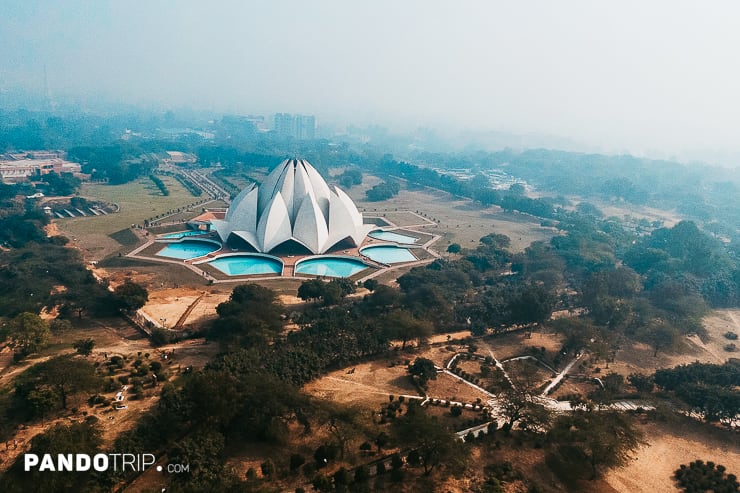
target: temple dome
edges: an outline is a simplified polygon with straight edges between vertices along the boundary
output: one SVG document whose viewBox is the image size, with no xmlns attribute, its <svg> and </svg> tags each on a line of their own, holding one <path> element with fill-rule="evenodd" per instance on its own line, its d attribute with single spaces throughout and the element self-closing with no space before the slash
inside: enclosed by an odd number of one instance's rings
<svg viewBox="0 0 740 493">
<path fill-rule="evenodd" d="M 223 220 L 213 220 L 212 224 L 224 243 L 233 235 L 239 237 L 259 252 L 266 253 L 289 241 L 296 242 L 315 254 L 323 253 L 344 240 L 348 240 L 356 246 L 360 245 L 373 225 L 363 225 L 363 218 L 348 195 L 337 187 L 330 187 L 312 165 L 304 160 L 293 159 L 284 161 L 271 172 L 260 186 L 252 185 L 241 192 L 232 202 Z"/>
</svg>

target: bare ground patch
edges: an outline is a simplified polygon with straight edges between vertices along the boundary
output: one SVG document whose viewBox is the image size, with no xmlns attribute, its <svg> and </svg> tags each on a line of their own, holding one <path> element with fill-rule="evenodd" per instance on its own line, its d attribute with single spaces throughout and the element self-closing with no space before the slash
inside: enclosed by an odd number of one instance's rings
<svg viewBox="0 0 740 493">
<path fill-rule="evenodd" d="M 499 361 L 527 354 L 532 354 L 535 350 L 539 351 L 541 348 L 545 348 L 545 356 L 551 356 L 557 353 L 562 346 L 563 337 L 557 334 L 538 331 L 531 333 L 531 337 L 527 337 L 526 332 L 516 332 L 500 335 L 486 337 L 485 339 L 479 340 L 475 343 L 479 348 L 477 353 L 486 356 L 490 350 Z"/>
<path fill-rule="evenodd" d="M 428 381 L 427 396 L 430 398 L 469 403 L 473 403 L 480 399 L 484 402 L 491 398 L 488 395 L 478 390 L 460 379 L 456 378 L 444 373 L 440 373 L 435 380 Z"/>
<path fill-rule="evenodd" d="M 418 395 L 417 391 L 412 384 L 405 365 L 392 365 L 387 361 L 376 361 L 359 364 L 351 368 L 334 371 L 320 378 L 305 385 L 303 391 L 320 399 L 345 404 L 352 404 L 374 409 L 379 403 L 387 401 L 387 395 Z"/>
<path fill-rule="evenodd" d="M 740 447 L 737 437 L 702 424 L 685 421 L 676 425 L 670 425 L 658 423 L 649 423 L 641 426 L 648 442 L 647 446 L 640 448 L 635 455 L 635 459 L 626 466 L 609 472 L 605 478 L 606 482 L 616 490 L 622 492 L 645 493 L 674 493 L 678 491 L 672 478 L 673 473 L 682 464 L 686 464 L 697 459 L 714 462 L 725 466 L 729 472 L 736 475 L 740 474 Z"/>
</svg>

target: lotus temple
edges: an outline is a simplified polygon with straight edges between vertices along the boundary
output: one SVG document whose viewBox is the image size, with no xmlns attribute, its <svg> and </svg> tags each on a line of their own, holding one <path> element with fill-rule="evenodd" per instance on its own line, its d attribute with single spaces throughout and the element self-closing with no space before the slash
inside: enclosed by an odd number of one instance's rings
<svg viewBox="0 0 740 493">
<path fill-rule="evenodd" d="M 338 187 L 329 185 L 311 164 L 301 159 L 287 159 L 273 169 L 261 184 L 252 184 L 238 194 L 226 208 L 210 209 L 186 223 L 187 230 L 160 234 L 128 256 L 180 264 L 215 282 L 238 280 L 246 276 L 271 277 L 350 277 L 358 280 L 373 277 L 383 271 L 405 265 L 432 260 L 439 255 L 428 248 L 439 236 L 398 227 L 389 221 L 379 217 L 363 217 L 349 196 Z"/>
</svg>

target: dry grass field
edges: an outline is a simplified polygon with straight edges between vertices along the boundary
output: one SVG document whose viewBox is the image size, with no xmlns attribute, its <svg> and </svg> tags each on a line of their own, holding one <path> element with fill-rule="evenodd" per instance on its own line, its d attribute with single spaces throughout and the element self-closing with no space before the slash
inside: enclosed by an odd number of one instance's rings
<svg viewBox="0 0 740 493">
<path fill-rule="evenodd" d="M 599 201 L 594 201 L 589 198 L 589 201 L 598 207 L 603 213 L 605 217 L 616 217 L 620 219 L 629 219 L 634 220 L 645 219 L 651 222 L 656 221 L 661 221 L 665 227 L 672 227 L 682 219 L 676 211 L 667 211 L 644 206 L 639 206 L 627 203 L 614 203 Z M 580 200 L 576 198 L 571 198 L 575 201 Z"/>
<path fill-rule="evenodd" d="M 304 392 L 324 400 L 371 409 L 379 408 L 379 405 L 388 401 L 388 395 L 418 395 L 408 376 L 406 365 L 395 365 L 385 359 L 353 366 L 354 372 L 348 373 L 348 369 L 337 370 L 307 384 L 303 388 Z"/>
<path fill-rule="evenodd" d="M 554 229 L 541 227 L 539 219 L 519 213 L 506 213 L 496 206 L 484 208 L 470 200 L 457 197 L 442 191 L 427 188 L 410 190 L 403 188 L 397 196 L 385 201 L 370 202 L 365 199 L 365 191 L 381 181 L 378 177 L 364 175 L 362 185 L 354 187 L 346 191 L 365 215 L 376 215 L 387 218 L 399 226 L 418 224 L 418 217 L 402 211 L 417 211 L 438 224 L 435 226 L 430 225 L 418 229 L 421 231 L 443 236 L 435 245 L 435 249 L 444 252 L 449 244 L 456 242 L 467 248 L 475 247 L 482 236 L 491 233 L 505 234 L 511 238 L 511 251 L 521 251 L 533 241 L 546 241 L 558 232 Z"/>
<path fill-rule="evenodd" d="M 672 479 L 672 474 L 682 464 L 687 464 L 698 459 L 724 465 L 728 472 L 736 475 L 740 474 L 740 445 L 735 436 L 715 430 L 708 426 L 688 420 L 682 420 L 676 423 L 649 423 L 641 426 L 641 430 L 644 434 L 648 444 L 637 451 L 633 460 L 624 467 L 610 471 L 605 477 L 606 483 L 619 492 L 646 493 L 674 493 L 679 491 Z"/>
<path fill-rule="evenodd" d="M 723 334 L 728 331 L 733 331 L 740 334 L 740 310 L 716 310 L 703 319 L 703 324 L 707 332 L 707 337 L 703 340 L 696 336 L 689 336 L 682 339 L 680 344 L 676 348 L 659 352 L 656 357 L 652 348 L 646 344 L 634 343 L 625 348 L 617 353 L 615 362 L 609 365 L 609 369 L 626 376 L 633 372 L 650 373 L 659 368 L 666 368 L 698 361 L 708 363 L 721 364 L 733 357 L 737 357 L 738 353 L 725 352 L 723 347 L 728 341 Z"/>
</svg>

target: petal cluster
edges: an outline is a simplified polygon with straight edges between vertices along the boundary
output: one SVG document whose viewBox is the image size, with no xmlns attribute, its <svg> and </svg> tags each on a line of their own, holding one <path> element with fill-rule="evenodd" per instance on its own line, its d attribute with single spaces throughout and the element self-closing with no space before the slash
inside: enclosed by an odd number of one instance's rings
<svg viewBox="0 0 740 493">
<path fill-rule="evenodd" d="M 242 191 L 231 204 L 224 219 L 211 221 L 222 241 L 226 242 L 232 234 L 239 237 L 259 252 L 266 253 L 291 240 L 302 245 L 314 254 L 324 253 L 340 242 L 347 240 L 356 246 L 360 245 L 372 226 L 363 224 L 363 218 L 350 198 L 339 187 L 330 187 L 312 165 L 305 160 L 292 159 L 284 161 L 271 172 L 260 186 L 253 185 Z"/>
</svg>

